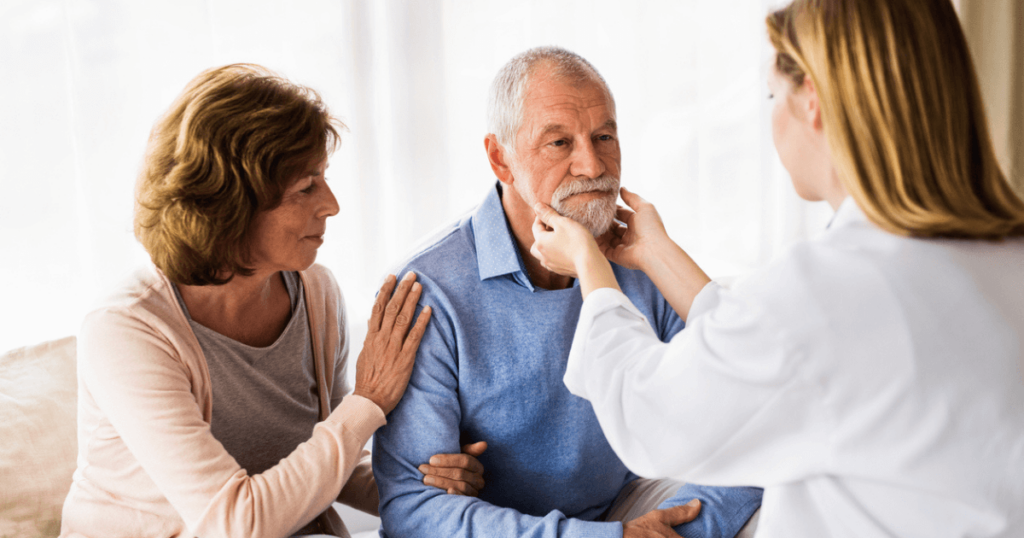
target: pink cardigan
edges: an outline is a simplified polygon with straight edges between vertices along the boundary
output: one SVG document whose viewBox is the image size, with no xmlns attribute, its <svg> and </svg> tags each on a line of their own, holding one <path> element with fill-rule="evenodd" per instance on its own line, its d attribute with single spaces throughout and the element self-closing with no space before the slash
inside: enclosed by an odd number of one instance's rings
<svg viewBox="0 0 1024 538">
<path fill-rule="evenodd" d="M 310 439 L 271 469 L 250 477 L 210 433 L 212 398 L 207 362 L 167 279 L 155 266 L 141 271 L 85 318 L 78 341 L 78 464 L 63 511 L 61 536 L 118 537 L 277 537 L 289 535 L 318 515 L 328 532 L 347 538 L 348 532 L 334 510 L 326 510 L 336 500 L 376 514 L 378 495 L 364 446 L 372 433 L 386 422 L 382 409 L 363 397 L 347 396 L 334 412 L 330 412 L 330 381 L 336 367 L 345 368 L 344 302 L 337 284 L 328 270 L 316 264 L 300 274 L 304 286 L 318 382 L 321 420 Z"/>
</svg>

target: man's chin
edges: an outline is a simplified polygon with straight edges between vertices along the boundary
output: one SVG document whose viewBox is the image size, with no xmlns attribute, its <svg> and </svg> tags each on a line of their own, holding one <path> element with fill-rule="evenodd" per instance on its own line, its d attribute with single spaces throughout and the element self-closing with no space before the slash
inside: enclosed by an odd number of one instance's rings
<svg viewBox="0 0 1024 538">
<path fill-rule="evenodd" d="M 602 236 L 610 230 L 614 221 L 613 217 L 606 220 L 608 221 L 596 224 L 592 229 L 589 225 L 587 227 L 594 237 L 596 239 Z"/>
<path fill-rule="evenodd" d="M 575 221 L 588 229 L 595 238 L 599 237 L 609 230 L 614 222 L 615 212 L 615 206 L 611 204 L 610 209 L 602 208 L 604 210 L 585 208 L 563 208 L 565 211 L 555 209 L 560 214 Z"/>
</svg>

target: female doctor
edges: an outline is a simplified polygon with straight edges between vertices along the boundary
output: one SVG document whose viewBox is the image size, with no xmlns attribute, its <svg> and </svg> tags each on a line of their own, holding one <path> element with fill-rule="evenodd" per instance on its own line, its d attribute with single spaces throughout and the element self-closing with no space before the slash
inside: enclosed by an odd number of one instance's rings
<svg viewBox="0 0 1024 538">
<path fill-rule="evenodd" d="M 636 474 L 722 485 L 755 485 L 765 487 L 758 537 L 1024 536 L 1024 204 L 1012 191 L 996 162 L 967 45 L 950 0 L 797 0 L 767 17 L 768 34 L 777 54 L 768 84 L 774 100 L 771 129 L 778 152 L 801 198 L 828 201 L 837 214 L 823 235 L 799 245 L 731 291 L 717 285 L 669 238 L 653 205 L 623 188 L 619 218 L 625 225 L 596 241 L 580 226 L 538 203 L 533 252 L 550 270 L 577 276 L 585 299 L 564 380 L 572 392 L 591 401 L 610 444 Z M 660 342 L 645 319 L 619 290 L 608 261 L 646 272 L 688 325 L 669 343 Z"/>
</svg>

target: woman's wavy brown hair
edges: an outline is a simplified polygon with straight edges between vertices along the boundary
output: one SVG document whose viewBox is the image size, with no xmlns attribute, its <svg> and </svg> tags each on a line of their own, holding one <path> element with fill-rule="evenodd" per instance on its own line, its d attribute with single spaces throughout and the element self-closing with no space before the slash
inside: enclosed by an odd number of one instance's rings
<svg viewBox="0 0 1024 538">
<path fill-rule="evenodd" d="M 826 139 L 842 183 L 871 221 L 889 232 L 908 236 L 994 239 L 1024 235 L 1024 204 L 1011 188 L 997 162 L 989 134 L 976 73 L 957 15 L 949 0 L 797 0 L 766 17 L 769 37 L 777 53 L 775 67 L 798 87 L 808 75 L 818 91 Z"/>
<path fill-rule="evenodd" d="M 285 188 L 312 162 L 318 162 L 337 148 L 344 125 L 331 115 L 315 90 L 296 85 L 260 66 L 249 64 L 233 64 L 205 71 L 192 80 L 152 130 L 137 188 L 133 230 L 157 267 L 173 282 L 188 285 L 221 285 L 236 275 L 253 275 L 249 260 L 249 230 L 256 214 L 279 206 Z"/>
</svg>

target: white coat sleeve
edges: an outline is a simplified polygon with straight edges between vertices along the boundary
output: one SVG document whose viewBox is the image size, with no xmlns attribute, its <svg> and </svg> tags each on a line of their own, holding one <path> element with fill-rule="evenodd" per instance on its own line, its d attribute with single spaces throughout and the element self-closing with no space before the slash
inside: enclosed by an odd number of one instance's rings
<svg viewBox="0 0 1024 538">
<path fill-rule="evenodd" d="M 807 358 L 803 348 L 788 343 L 787 334 L 760 302 L 740 296 L 711 283 L 695 298 L 686 327 L 668 343 L 660 342 L 643 316 L 620 291 L 605 288 L 595 291 L 584 301 L 564 380 L 571 393 L 590 400 L 611 447 L 633 472 L 646 477 L 668 477 L 714 485 L 765 485 L 821 468 L 825 457 L 829 414 L 821 403 L 821 385 L 805 378 L 801 365 Z"/>
</svg>

